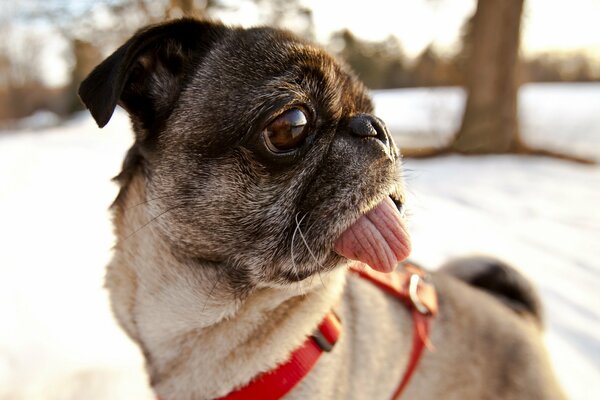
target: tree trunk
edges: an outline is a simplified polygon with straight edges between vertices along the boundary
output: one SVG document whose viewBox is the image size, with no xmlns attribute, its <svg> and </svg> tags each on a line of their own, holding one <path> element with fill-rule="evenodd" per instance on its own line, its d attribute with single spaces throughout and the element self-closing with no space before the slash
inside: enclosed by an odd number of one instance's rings
<svg viewBox="0 0 600 400">
<path fill-rule="evenodd" d="M 463 153 L 500 153 L 517 151 L 520 145 L 517 115 L 517 93 L 518 89 L 517 72 L 521 18 L 524 0 L 479 0 L 472 22 L 471 30 L 467 36 L 466 87 L 468 97 L 461 127 L 450 147 L 454 150 Z"/>
<path fill-rule="evenodd" d="M 182 16 L 194 16 L 199 11 L 195 4 L 195 0 L 170 0 L 168 9 L 167 10 L 167 17 L 178 17 L 178 13 L 182 13 Z"/>
</svg>

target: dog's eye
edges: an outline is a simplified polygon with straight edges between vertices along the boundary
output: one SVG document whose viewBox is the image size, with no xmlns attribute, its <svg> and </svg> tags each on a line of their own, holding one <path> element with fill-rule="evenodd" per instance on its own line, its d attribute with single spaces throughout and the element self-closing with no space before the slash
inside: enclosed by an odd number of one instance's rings
<svg viewBox="0 0 600 400">
<path fill-rule="evenodd" d="M 265 140 L 271 151 L 276 152 L 287 152 L 301 146 L 306 138 L 308 132 L 306 115 L 300 108 L 293 108 L 283 113 L 266 126 L 263 132 Z"/>
</svg>

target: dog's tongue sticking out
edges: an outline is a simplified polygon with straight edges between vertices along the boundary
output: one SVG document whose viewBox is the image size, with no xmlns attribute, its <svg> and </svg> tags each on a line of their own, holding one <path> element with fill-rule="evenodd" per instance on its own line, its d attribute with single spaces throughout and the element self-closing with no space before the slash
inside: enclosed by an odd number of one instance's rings
<svg viewBox="0 0 600 400">
<path fill-rule="evenodd" d="M 361 217 L 345 231 L 341 235 L 335 243 L 335 251 L 346 258 L 359 261 L 367 264 L 374 269 L 383 272 L 392 272 L 398 263 L 408 257 L 411 248 L 410 239 L 399 212 L 390 197 L 387 197 L 373 209 Z"/>
</svg>

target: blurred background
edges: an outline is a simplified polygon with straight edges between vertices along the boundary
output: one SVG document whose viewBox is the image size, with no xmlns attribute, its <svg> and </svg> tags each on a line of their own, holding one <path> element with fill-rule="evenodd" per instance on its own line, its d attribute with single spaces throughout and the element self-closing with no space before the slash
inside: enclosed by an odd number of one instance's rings
<svg viewBox="0 0 600 400">
<path fill-rule="evenodd" d="M 596 399 L 600 390 L 600 213 L 600 23 L 600 0 L 413 0 L 409 1 L 225 0 L 21 0 L 0 2 L 0 399 L 151 399 L 139 352 L 114 323 L 101 282 L 114 239 L 107 210 L 117 191 L 109 179 L 118 173 L 121 160 L 132 139 L 126 114 L 119 109 L 107 127 L 100 132 L 77 98 L 77 86 L 90 71 L 141 26 L 190 14 L 244 26 L 267 25 L 285 28 L 319 44 L 350 65 L 372 91 L 377 113 L 385 122 L 404 152 L 414 259 L 433 268 L 448 258 L 474 252 L 496 255 L 513 263 L 539 286 L 547 311 L 546 340 L 555 369 L 571 399 Z"/>
<path fill-rule="evenodd" d="M 370 89 L 465 86 L 469 75 L 469 58 L 480 57 L 476 69 L 485 70 L 488 64 L 502 62 L 501 67 L 513 69 L 512 48 L 518 46 L 519 25 L 522 25 L 520 60 L 512 73 L 519 84 L 556 82 L 587 83 L 600 81 L 600 27 L 595 23 L 600 13 L 600 4 L 595 0 L 578 0 L 566 7 L 562 2 L 549 0 L 510 1 L 507 5 L 495 6 L 491 0 L 489 15 L 482 13 L 481 27 L 498 33 L 487 35 L 475 22 L 476 0 L 420 0 L 391 5 L 384 1 L 339 3 L 310 0 L 158 0 L 105 0 L 101 1 L 24 0 L 0 2 L 0 128 L 19 127 L 19 119 L 44 111 L 48 122 L 66 118 L 83 108 L 74 90 L 91 69 L 143 25 L 189 14 L 201 17 L 220 19 L 227 23 L 248 26 L 260 24 L 287 28 L 308 39 L 315 40 L 349 63 Z M 475 54 L 476 40 L 488 47 L 504 46 L 502 60 Z"/>
</svg>

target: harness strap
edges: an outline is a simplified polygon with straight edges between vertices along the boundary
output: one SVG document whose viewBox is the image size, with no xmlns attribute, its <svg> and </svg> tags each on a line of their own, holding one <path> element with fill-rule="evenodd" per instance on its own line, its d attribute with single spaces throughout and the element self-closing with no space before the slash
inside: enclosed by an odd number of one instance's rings
<svg viewBox="0 0 600 400">
<path fill-rule="evenodd" d="M 437 297 L 434 287 L 427 282 L 427 274 L 415 265 L 404 263 L 404 270 L 386 274 L 375 271 L 369 268 L 350 267 L 350 271 L 369 281 L 404 303 L 410 309 L 413 322 L 413 344 L 407 367 L 400 383 L 393 395 L 392 400 L 399 398 L 408 384 L 418 365 L 425 347 L 431 347 L 429 340 L 430 321 L 437 313 Z M 331 310 L 312 335 L 298 348 L 291 354 L 290 359 L 273 370 L 260 374 L 244 387 L 240 388 L 216 400 L 276 400 L 281 398 L 291 391 L 314 367 L 323 352 L 331 352 L 341 333 L 340 319 Z"/>
<path fill-rule="evenodd" d="M 413 331 L 413 342 L 411 354 L 403 377 L 399 385 L 393 394 L 392 399 L 399 399 L 404 391 L 415 371 L 418 365 L 422 355 L 422 353 L 426 346 L 429 334 L 430 322 L 429 318 L 413 310 L 412 314 L 414 326 Z"/>
<path fill-rule="evenodd" d="M 218 400 L 251 400 L 255 399 L 266 400 L 274 400 L 282 398 L 298 384 L 312 369 L 324 351 L 329 352 L 338 340 L 341 330 L 340 322 L 337 316 L 331 311 L 327 315 L 313 335 L 308 338 L 303 344 L 292 353 L 289 360 L 273 370 L 264 373 L 260 375 L 247 385 L 226 395 Z"/>
<path fill-rule="evenodd" d="M 404 270 L 386 274 L 375 271 L 370 268 L 351 268 L 350 271 L 371 282 L 389 294 L 400 300 L 410 309 L 413 322 L 413 344 L 408 363 L 403 376 L 391 399 L 399 399 L 417 368 L 425 347 L 432 348 L 429 339 L 430 324 L 431 318 L 438 314 L 436 289 L 427 281 L 427 274 L 421 269 L 412 264 L 404 263 Z"/>
</svg>

